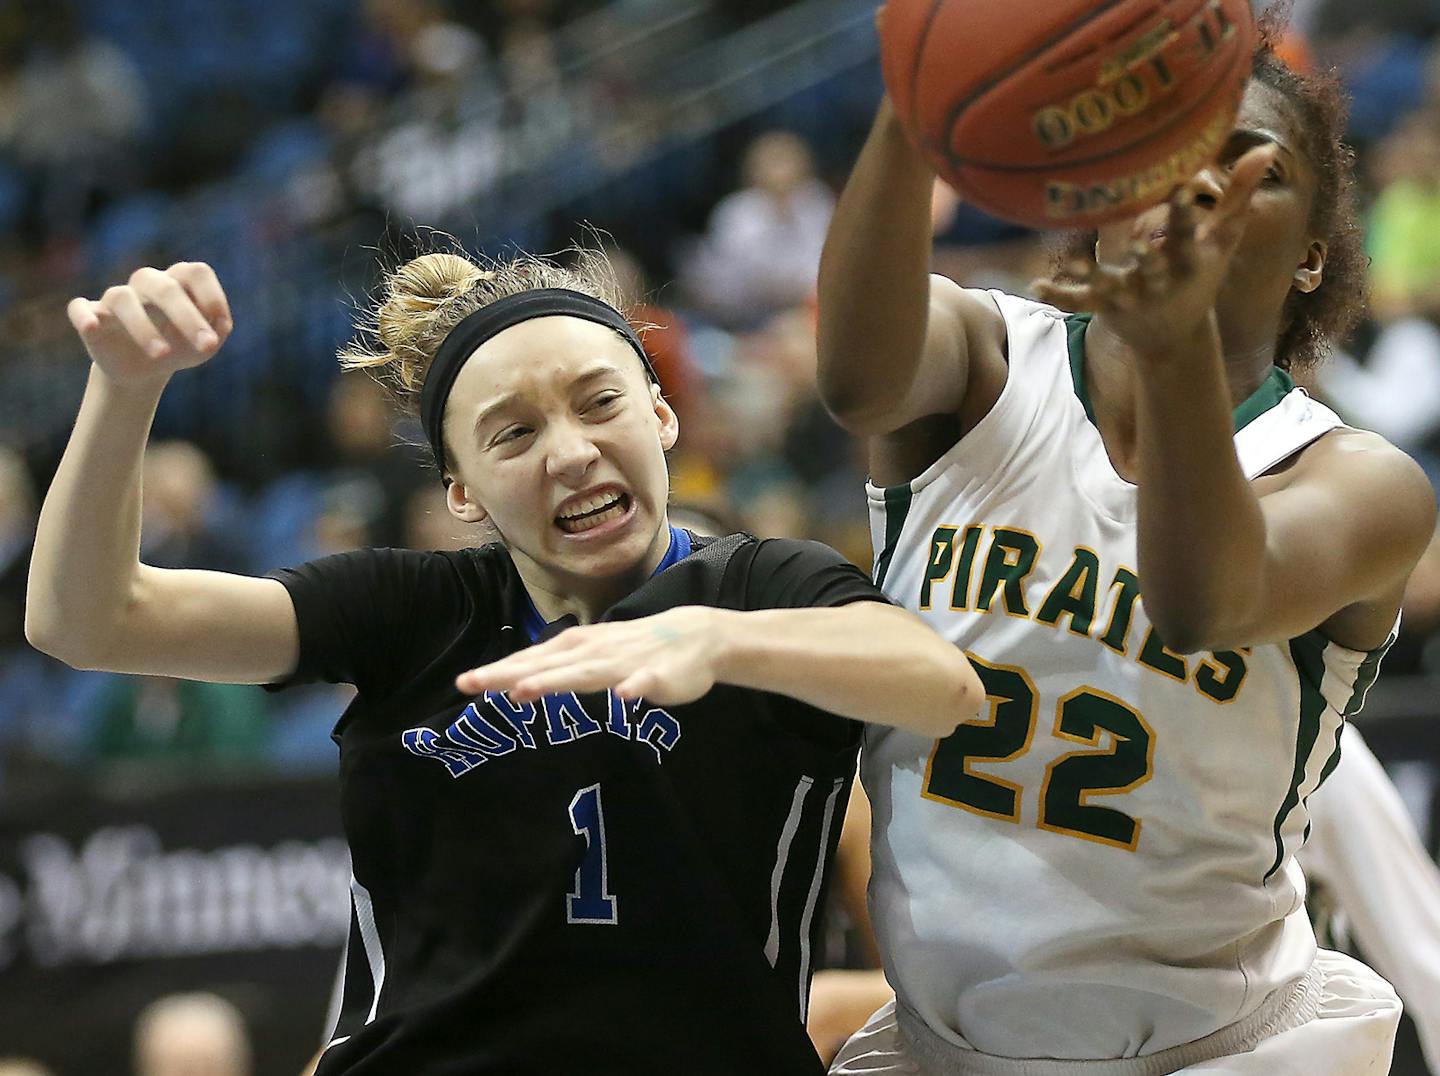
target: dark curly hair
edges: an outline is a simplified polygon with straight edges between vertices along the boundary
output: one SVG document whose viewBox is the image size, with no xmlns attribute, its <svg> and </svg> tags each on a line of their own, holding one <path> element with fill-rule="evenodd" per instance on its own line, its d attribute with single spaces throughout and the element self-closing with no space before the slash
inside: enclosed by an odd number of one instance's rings
<svg viewBox="0 0 1440 1076">
<path fill-rule="evenodd" d="M 1307 157 L 1317 181 L 1309 223 L 1310 229 L 1327 242 L 1327 252 L 1322 284 L 1309 294 L 1291 290 L 1284 308 L 1274 363 L 1287 370 L 1305 370 L 1320 364 L 1331 341 L 1344 341 L 1364 317 L 1368 263 L 1357 201 L 1354 152 L 1342 141 L 1348 117 L 1348 97 L 1334 72 L 1302 74 L 1289 67 L 1276 53 L 1286 27 L 1288 3 L 1271 8 L 1260 19 L 1261 40 L 1253 56 L 1252 80 L 1267 86 L 1283 96 L 1293 109 L 1301 139 L 1300 151 Z M 1095 231 L 1068 236 L 1057 252 L 1059 267 L 1077 259 L 1094 259 Z"/>
</svg>

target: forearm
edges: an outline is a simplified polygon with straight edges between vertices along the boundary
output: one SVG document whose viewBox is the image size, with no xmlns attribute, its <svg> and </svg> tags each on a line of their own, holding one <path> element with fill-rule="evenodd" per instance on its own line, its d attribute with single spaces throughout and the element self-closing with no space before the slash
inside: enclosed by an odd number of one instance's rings
<svg viewBox="0 0 1440 1076">
<path fill-rule="evenodd" d="M 822 400 L 838 416 L 888 410 L 904 399 L 918 368 L 925 343 L 929 303 L 929 274 L 932 245 L 930 209 L 934 175 L 907 139 L 887 99 L 882 107 L 839 201 L 829 229 L 819 270 L 818 379 Z"/>
<path fill-rule="evenodd" d="M 1232 411 L 1218 334 L 1210 320 L 1202 331 L 1182 352 L 1142 359 L 1137 402 L 1138 472 L 1138 556 L 1146 611 L 1165 643 L 1175 649 L 1188 652 L 1236 642 L 1231 636 L 1259 595 L 1267 534 L 1259 500 L 1240 467 L 1234 447 Z"/>
<path fill-rule="evenodd" d="M 878 602 L 861 602 L 837 608 L 770 610 L 723 614 L 717 681 L 786 695 L 841 716 L 908 729 L 926 736 L 944 736 L 977 713 L 985 692 L 964 654 L 908 612 Z"/>
<path fill-rule="evenodd" d="M 93 364 L 75 427 L 40 512 L 28 584 L 26 608 L 26 637 L 43 649 L 77 655 L 102 643 L 126 607 L 137 575 L 141 524 L 141 468 L 146 443 L 164 380 L 137 386 L 119 386 Z"/>
</svg>

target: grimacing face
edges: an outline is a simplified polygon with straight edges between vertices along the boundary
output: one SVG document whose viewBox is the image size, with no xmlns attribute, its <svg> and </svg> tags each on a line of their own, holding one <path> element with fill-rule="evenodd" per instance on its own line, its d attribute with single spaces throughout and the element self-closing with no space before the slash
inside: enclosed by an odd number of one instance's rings
<svg viewBox="0 0 1440 1076">
<path fill-rule="evenodd" d="M 1275 163 L 1256 190 L 1247 215 L 1246 229 L 1216 302 L 1223 335 L 1243 348 L 1251 345 L 1251 336 L 1273 342 L 1283 307 L 1292 289 L 1310 293 L 1322 283 L 1326 249 L 1324 239 L 1311 234 L 1310 219 L 1316 191 L 1316 176 L 1304 148 L 1304 137 L 1292 105 L 1278 90 L 1254 80 L 1247 87 L 1234 128 L 1217 161 L 1192 179 L 1200 221 L 1213 208 L 1228 182 L 1228 169 L 1249 149 L 1272 142 L 1279 148 Z M 1102 264 L 1124 263 L 1132 237 L 1161 241 L 1169 210 L 1164 203 L 1134 218 L 1105 226 L 1100 231 L 1096 252 Z"/>
<path fill-rule="evenodd" d="M 478 347 L 458 375 L 445 410 L 445 445 L 453 481 L 446 494 L 451 514 L 468 523 L 488 521 L 496 528 L 527 582 L 539 571 L 539 579 L 562 592 L 600 580 L 647 574 L 662 559 L 669 542 L 666 511 L 669 481 L 664 453 L 676 443 L 679 421 L 651 383 L 633 349 L 610 328 L 578 318 L 558 315 L 532 319 L 507 328 Z"/>
</svg>

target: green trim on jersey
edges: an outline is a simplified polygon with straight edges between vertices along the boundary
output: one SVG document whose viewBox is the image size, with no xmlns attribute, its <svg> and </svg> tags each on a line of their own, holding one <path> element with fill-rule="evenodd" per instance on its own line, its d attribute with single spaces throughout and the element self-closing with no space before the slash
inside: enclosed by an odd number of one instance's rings
<svg viewBox="0 0 1440 1076">
<path fill-rule="evenodd" d="M 1398 637 L 1398 632 L 1392 632 L 1385 642 L 1379 647 L 1371 651 L 1358 668 L 1354 688 L 1344 710 L 1344 716 L 1347 720 L 1357 715 L 1363 706 L 1368 692 L 1378 677 L 1379 667 L 1381 662 Z"/>
<path fill-rule="evenodd" d="M 1357 670 L 1354 688 L 1343 712 L 1343 720 L 1336 728 L 1334 748 L 1322 769 L 1316 789 L 1322 786 L 1339 763 L 1341 756 L 1341 735 L 1345 723 L 1358 714 L 1362 707 L 1369 690 L 1377 678 L 1381 661 L 1399 636 L 1393 631 L 1384 644 L 1370 652 Z M 1303 838 L 1308 839 L 1312 826 L 1308 821 Z"/>
<path fill-rule="evenodd" d="M 909 483 L 899 486 L 887 487 L 884 491 L 886 518 L 886 533 L 885 546 L 876 562 L 875 575 L 875 584 L 877 588 L 882 588 L 901 535 L 912 502 L 913 491 Z"/>
<path fill-rule="evenodd" d="M 1254 392 L 1235 408 L 1232 415 L 1235 433 L 1239 432 L 1257 418 L 1280 403 L 1295 387 L 1295 383 L 1286 371 L 1273 365 L 1264 379 Z M 1091 423 L 1097 424 L 1085 376 L 1085 337 L 1094 315 L 1082 313 L 1069 315 L 1065 318 L 1070 369 L 1075 393 Z"/>
<path fill-rule="evenodd" d="M 1234 430 L 1238 433 L 1258 417 L 1279 404 L 1295 387 L 1294 381 L 1286 371 L 1276 365 L 1271 367 L 1266 377 L 1252 394 L 1233 411 Z"/>
<path fill-rule="evenodd" d="M 1070 314 L 1065 320 L 1066 324 L 1069 362 L 1074 390 L 1090 422 L 1096 425 L 1096 420 L 1085 377 L 1085 338 L 1093 314 Z"/>
<path fill-rule="evenodd" d="M 1323 654 L 1329 642 L 1317 629 L 1290 641 L 1289 650 L 1296 669 L 1300 692 L 1300 709 L 1295 761 L 1290 786 L 1275 818 L 1274 827 L 1276 858 L 1262 880 L 1263 885 L 1281 867 L 1285 857 L 1282 829 L 1290 813 L 1300 802 L 1299 789 L 1305 778 L 1306 767 L 1319 735 L 1321 719 L 1327 705 L 1321 690 L 1325 669 Z"/>
</svg>

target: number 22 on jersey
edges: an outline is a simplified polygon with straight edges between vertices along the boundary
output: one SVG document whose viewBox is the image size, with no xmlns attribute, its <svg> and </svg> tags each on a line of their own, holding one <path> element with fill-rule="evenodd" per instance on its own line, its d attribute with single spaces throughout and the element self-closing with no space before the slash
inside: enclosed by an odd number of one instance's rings
<svg viewBox="0 0 1440 1076">
<path fill-rule="evenodd" d="M 1063 695 L 1056 707 L 1054 736 L 1088 748 L 1065 754 L 1048 765 L 1039 793 L 1038 825 L 1041 829 L 1134 851 L 1138 843 L 1142 822 L 1119 809 L 1088 802 L 1092 797 L 1121 795 L 1143 785 L 1152 775 L 1154 732 L 1137 711 L 1110 695 L 1088 686 Z M 989 712 L 958 727 L 951 735 L 935 742 L 927 766 L 921 793 L 927 798 L 992 818 L 1019 822 L 1023 787 L 998 776 L 975 773 L 973 763 L 1002 764 L 1023 757 L 1032 745 L 1038 718 L 1038 692 L 1024 669 L 987 663 L 971 654 L 970 659 L 985 687 Z M 1111 745 L 1101 746 L 1106 733 Z"/>
</svg>

